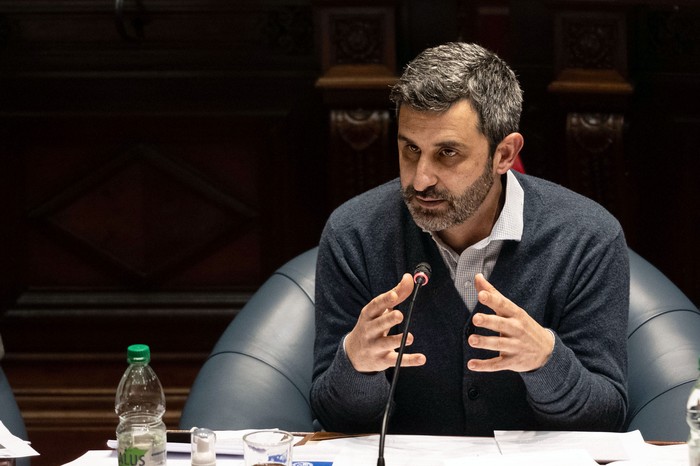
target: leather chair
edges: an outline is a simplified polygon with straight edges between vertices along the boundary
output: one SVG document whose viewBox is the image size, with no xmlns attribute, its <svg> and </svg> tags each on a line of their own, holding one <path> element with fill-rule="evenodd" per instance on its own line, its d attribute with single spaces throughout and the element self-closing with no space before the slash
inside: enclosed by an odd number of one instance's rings
<svg viewBox="0 0 700 466">
<path fill-rule="evenodd" d="M 316 248 L 293 259 L 274 273 L 253 296 L 224 332 L 197 376 L 183 410 L 180 427 L 186 429 L 196 426 L 220 430 L 275 427 L 295 431 L 312 431 L 320 428 L 313 420 L 308 397 L 311 381 L 314 332 L 314 291 Z M 639 429 L 647 440 L 686 440 L 689 431 L 685 421 L 685 405 L 692 385 L 698 375 L 697 367 L 700 354 L 700 312 L 663 274 L 634 252 L 630 251 L 631 295 L 628 337 L 629 359 L 629 430 Z"/>
<path fill-rule="evenodd" d="M 686 423 L 686 404 L 692 387 L 698 376 L 698 359 L 700 355 L 700 311 L 672 282 L 657 269 L 637 254 L 630 250 L 630 310 L 628 328 L 628 391 L 629 395 L 628 430 L 640 430 L 646 440 L 686 441 L 690 429 Z"/>
<path fill-rule="evenodd" d="M 291 260 L 276 271 L 252 297 L 223 333 L 195 379 L 181 416 L 180 427 L 186 429 L 197 426 L 218 430 L 233 430 L 251 428 L 277 428 L 303 432 L 320 430 L 313 422 L 309 399 L 312 371 L 314 335 L 314 296 L 316 249 L 312 249 Z"/>
</svg>

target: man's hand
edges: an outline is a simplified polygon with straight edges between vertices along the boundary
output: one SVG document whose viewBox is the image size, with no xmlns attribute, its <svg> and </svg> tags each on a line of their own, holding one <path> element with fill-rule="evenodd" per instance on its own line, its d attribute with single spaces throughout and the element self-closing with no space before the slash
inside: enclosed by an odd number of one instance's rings
<svg viewBox="0 0 700 466">
<path fill-rule="evenodd" d="M 345 351 L 353 366 L 358 372 L 377 372 L 395 366 L 398 353 L 394 350 L 400 346 L 402 334 L 387 336 L 390 329 L 403 321 L 403 313 L 392 308 L 402 302 L 411 295 L 414 286 L 413 279 L 407 272 L 395 288 L 376 297 L 363 308 L 355 326 L 345 339 Z M 426 359 L 423 354 L 409 354 L 403 353 L 401 366 L 417 366 L 425 364 Z M 413 336 L 409 333 L 405 344 L 410 345 L 413 341 Z"/>
<path fill-rule="evenodd" d="M 468 337 L 468 342 L 471 347 L 495 351 L 499 353 L 498 357 L 485 360 L 471 359 L 467 366 L 470 370 L 486 372 L 505 370 L 524 372 L 538 369 L 545 364 L 553 351 L 554 343 L 554 337 L 552 333 L 541 326 L 521 308 L 505 297 L 485 279 L 482 274 L 477 274 L 475 278 L 475 284 L 480 302 L 493 310 L 496 315 L 488 315 L 481 313 L 474 314 L 472 321 L 474 325 L 497 332 L 500 336 L 485 336 L 473 334 Z"/>
</svg>

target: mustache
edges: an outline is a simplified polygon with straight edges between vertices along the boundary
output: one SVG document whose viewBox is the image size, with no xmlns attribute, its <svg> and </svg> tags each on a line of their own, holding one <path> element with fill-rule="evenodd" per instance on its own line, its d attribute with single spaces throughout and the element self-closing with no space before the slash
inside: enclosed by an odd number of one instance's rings
<svg viewBox="0 0 700 466">
<path fill-rule="evenodd" d="M 443 200 L 451 200 L 452 196 L 446 191 L 437 189 L 435 186 L 431 186 L 422 191 L 417 191 L 413 185 L 409 185 L 402 190 L 404 200 L 409 201 L 417 196 Z"/>
</svg>

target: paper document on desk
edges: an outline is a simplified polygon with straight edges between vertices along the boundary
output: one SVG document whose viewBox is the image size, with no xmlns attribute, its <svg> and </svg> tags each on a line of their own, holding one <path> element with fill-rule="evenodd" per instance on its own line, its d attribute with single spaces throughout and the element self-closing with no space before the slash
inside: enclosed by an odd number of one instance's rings
<svg viewBox="0 0 700 466">
<path fill-rule="evenodd" d="M 571 449 L 584 449 L 598 462 L 606 462 L 628 460 L 632 458 L 634 452 L 645 446 L 645 441 L 639 431 L 624 433 L 595 432 L 557 431 L 494 431 L 495 439 L 502 454 L 509 454 L 560 450 L 564 447 Z"/>
<path fill-rule="evenodd" d="M 405 435 L 396 436 L 388 435 L 386 441 L 384 455 L 387 464 L 394 466 L 560 466 L 599 466 L 585 450 L 566 450 L 515 454 L 505 456 L 501 455 L 493 438 L 425 436 Z M 332 466 L 373 466 L 377 465 L 378 445 L 378 436 L 332 440 L 339 451 Z"/>
<path fill-rule="evenodd" d="M 12 434 L 0 420 L 0 458 L 16 458 L 32 456 L 36 456 L 40 454 L 32 448 L 28 443 Z"/>
<path fill-rule="evenodd" d="M 385 445 L 384 456 L 386 463 L 392 466 L 423 466 L 427 465 L 436 466 L 448 463 L 441 463 L 442 459 L 485 456 L 499 454 L 497 446 L 493 438 L 479 437 L 458 437 L 436 436 L 406 435 L 387 435 Z M 333 466 L 376 466 L 377 462 L 379 435 L 337 439 L 320 442 L 337 451 Z"/>
<path fill-rule="evenodd" d="M 645 443 L 640 449 L 632 453 L 633 458 L 629 460 L 617 461 L 608 463 L 608 466 L 688 466 L 688 447 L 687 443 L 667 445 L 654 445 Z"/>
</svg>

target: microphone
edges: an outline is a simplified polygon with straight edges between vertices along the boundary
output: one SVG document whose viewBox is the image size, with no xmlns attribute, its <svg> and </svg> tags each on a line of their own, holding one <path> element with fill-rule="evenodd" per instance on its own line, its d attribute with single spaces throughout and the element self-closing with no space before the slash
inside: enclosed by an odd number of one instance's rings
<svg viewBox="0 0 700 466">
<path fill-rule="evenodd" d="M 403 333 L 398 352 L 392 380 L 390 387 L 390 391 L 384 413 L 380 434 L 377 466 L 385 466 L 384 453 L 384 448 L 390 408 L 396 387 L 403 354 L 405 348 L 411 316 L 415 302 L 419 289 L 427 284 L 431 275 L 431 267 L 427 262 L 422 262 L 416 266 L 413 276 L 415 285 L 408 311 L 406 315 Z"/>
</svg>

